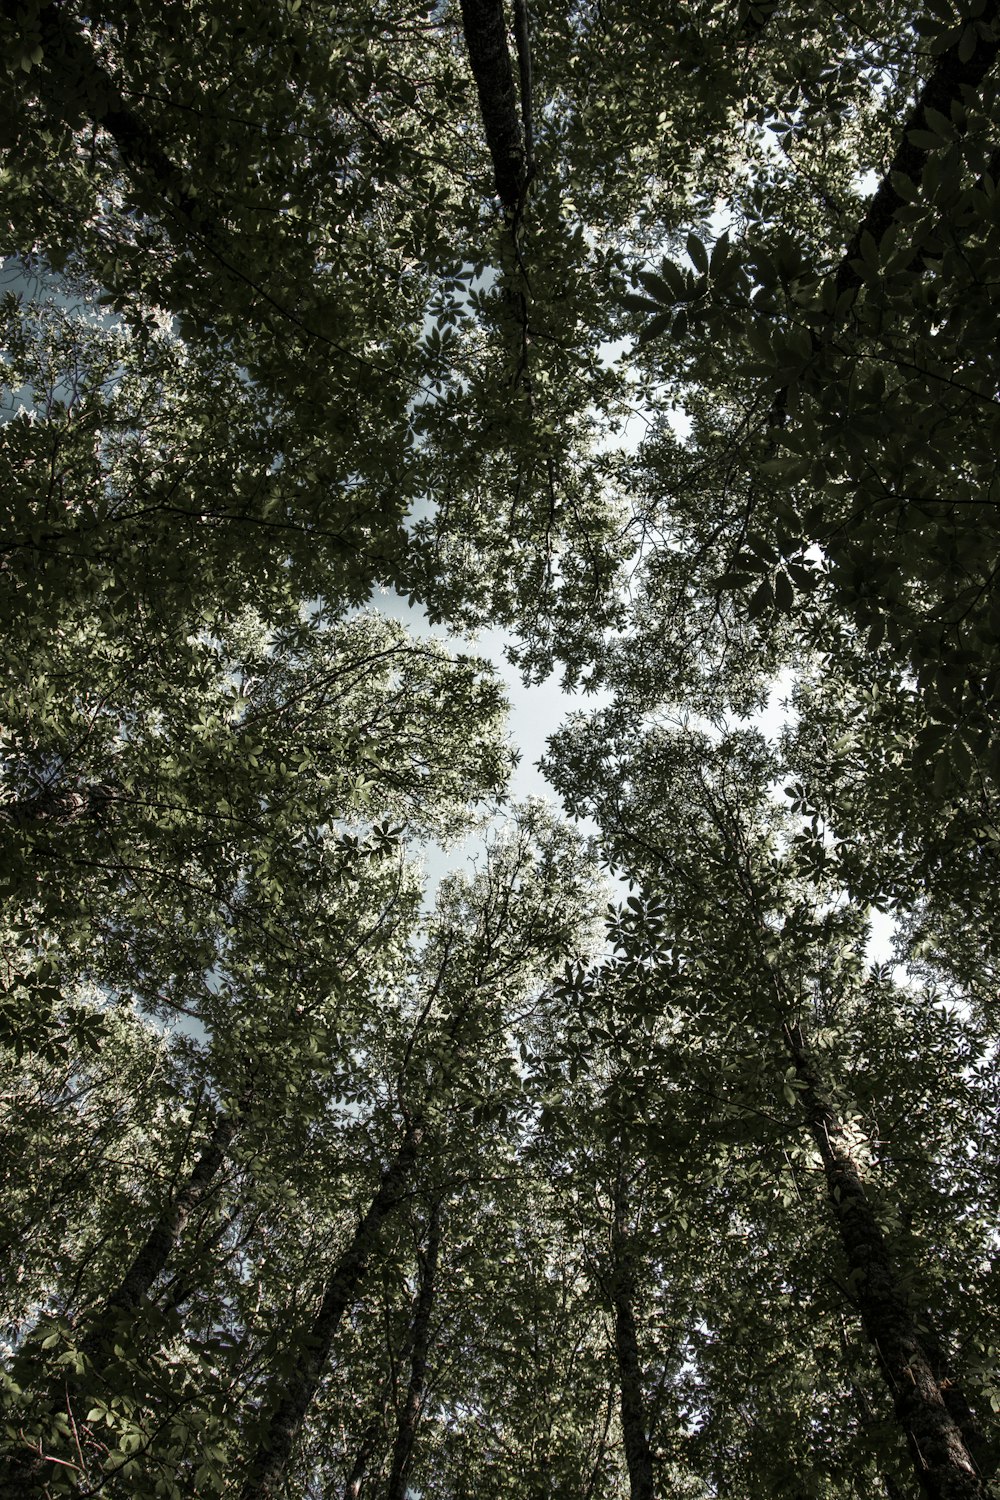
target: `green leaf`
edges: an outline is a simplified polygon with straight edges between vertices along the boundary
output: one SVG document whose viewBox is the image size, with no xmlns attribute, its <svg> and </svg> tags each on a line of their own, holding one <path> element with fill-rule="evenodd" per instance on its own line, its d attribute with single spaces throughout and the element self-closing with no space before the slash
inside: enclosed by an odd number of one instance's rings
<svg viewBox="0 0 1000 1500">
<path fill-rule="evenodd" d="M 657 309 L 663 305 L 671 306 L 676 302 L 677 298 L 675 293 L 662 276 L 652 272 L 639 272 L 638 279 L 655 300 L 652 305 Z"/>
<path fill-rule="evenodd" d="M 638 336 L 638 344 L 643 345 L 660 337 L 674 326 L 675 320 L 671 313 L 662 313 L 648 322 Z"/>
<path fill-rule="evenodd" d="M 941 149 L 943 142 L 937 135 L 927 130 L 918 128 L 908 131 L 907 138 L 912 144 L 925 151 L 933 151 Z"/>
<path fill-rule="evenodd" d="M 642 314 L 659 312 L 661 304 L 646 298 L 627 294 L 622 296 L 621 303 L 626 310 Z"/>
<path fill-rule="evenodd" d="M 774 582 L 774 598 L 777 609 L 786 613 L 792 609 L 795 599 L 795 590 L 787 572 L 783 569 L 778 569 L 775 575 Z"/>
<path fill-rule="evenodd" d="M 686 243 L 686 250 L 696 270 L 703 275 L 709 271 L 709 259 L 705 244 L 693 233 L 688 236 Z"/>
<path fill-rule="evenodd" d="M 970 61 L 976 50 L 978 39 L 977 26 L 971 22 L 963 28 L 958 46 L 958 61 L 964 63 Z"/>
<path fill-rule="evenodd" d="M 748 616 L 751 620 L 756 619 L 773 608 L 775 600 L 774 591 L 770 579 L 764 579 L 749 600 L 748 607 Z"/>
</svg>

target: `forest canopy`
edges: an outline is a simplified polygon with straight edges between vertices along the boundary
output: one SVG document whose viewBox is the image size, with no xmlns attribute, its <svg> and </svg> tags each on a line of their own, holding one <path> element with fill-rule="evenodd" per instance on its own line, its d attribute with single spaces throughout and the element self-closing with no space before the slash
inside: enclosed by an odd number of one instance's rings
<svg viewBox="0 0 1000 1500">
<path fill-rule="evenodd" d="M 1000 494 L 1000 9 L 994 1 L 582 0 L 557 10 L 538 0 L 107 4 L 0 0 L 3 395 L 0 413 L 0 940 L 0 1246 L 0 1495 L 35 1500 L 466 1500 L 479 1495 L 555 1500 L 996 1500 L 1000 1490 L 1000 918 Z M 518 724 L 476 634 L 500 632 L 514 670 L 577 695 L 543 759 L 551 799 L 512 800 Z"/>
</svg>

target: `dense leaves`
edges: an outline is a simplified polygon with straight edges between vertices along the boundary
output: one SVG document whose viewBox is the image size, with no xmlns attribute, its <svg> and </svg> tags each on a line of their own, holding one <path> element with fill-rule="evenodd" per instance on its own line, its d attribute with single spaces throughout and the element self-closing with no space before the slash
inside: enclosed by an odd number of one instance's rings
<svg viewBox="0 0 1000 1500">
<path fill-rule="evenodd" d="M 388 1500 L 498 1497 L 987 1500 L 999 1462 L 997 1080 L 997 432 L 998 17 L 992 1 L 786 6 L 776 3 L 420 4 L 129 5 L 3 0 L 3 227 L 0 600 L 0 1071 L 3 1118 L 1 1492 L 10 1496 Z M 498 628 L 523 676 L 601 691 L 550 737 L 544 768 L 564 810 L 507 800 L 518 726 L 469 632 Z"/>
</svg>

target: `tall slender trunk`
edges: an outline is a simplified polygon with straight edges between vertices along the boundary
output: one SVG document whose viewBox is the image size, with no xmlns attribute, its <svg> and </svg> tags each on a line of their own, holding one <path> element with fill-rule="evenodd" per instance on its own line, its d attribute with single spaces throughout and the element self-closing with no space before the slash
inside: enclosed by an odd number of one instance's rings
<svg viewBox="0 0 1000 1500">
<path fill-rule="evenodd" d="M 943 1344 L 929 1322 L 924 1318 L 928 1331 L 922 1336 L 947 1408 L 961 1431 L 965 1442 L 980 1472 L 988 1477 L 995 1476 L 1000 1468 L 1000 1453 L 996 1440 L 984 1432 L 961 1387 L 954 1382 L 950 1363 Z"/>
<path fill-rule="evenodd" d="M 652 1462 L 645 1422 L 642 1376 L 634 1311 L 634 1285 L 631 1247 L 624 1229 L 624 1185 L 619 1171 L 614 1198 L 614 1219 L 612 1229 L 611 1289 L 615 1326 L 615 1344 L 619 1374 L 622 1425 L 626 1462 L 629 1474 L 631 1500 L 654 1500 Z"/>
<path fill-rule="evenodd" d="M 355 1299 L 381 1227 L 408 1188 L 410 1175 L 426 1133 L 421 1119 L 412 1119 L 394 1156 L 381 1175 L 377 1191 L 328 1278 L 322 1303 L 302 1342 L 297 1363 L 284 1385 L 284 1394 L 269 1417 L 242 1492 L 242 1500 L 271 1500 L 280 1493 L 286 1468 L 324 1370 L 342 1316 Z"/>
<path fill-rule="evenodd" d="M 377 1444 L 382 1422 L 377 1418 L 368 1424 L 362 1436 L 350 1471 L 345 1485 L 344 1500 L 359 1500 L 364 1477 Z"/>
<path fill-rule="evenodd" d="M 82 1347 L 91 1356 L 98 1350 L 107 1330 L 107 1326 L 117 1313 L 129 1313 L 146 1300 L 173 1253 L 191 1216 L 206 1200 L 222 1167 L 237 1129 L 237 1116 L 223 1112 L 218 1115 L 211 1133 L 182 1189 L 170 1198 L 142 1246 L 131 1261 L 118 1285 L 106 1301 Z"/>
<path fill-rule="evenodd" d="M 40 37 L 43 62 L 38 85 L 47 106 L 75 129 L 84 117 L 107 131 L 114 141 L 123 163 L 135 180 L 167 205 L 169 216 L 196 230 L 203 241 L 213 233 L 196 201 L 184 186 L 181 174 L 147 123 L 127 105 L 113 77 L 107 72 L 81 24 L 64 4 L 47 3 L 38 8 L 35 21 Z M 17 24 L 19 8 L 16 0 L 0 0 L 0 17 Z"/>
<path fill-rule="evenodd" d="M 436 1279 L 440 1240 L 441 1201 L 436 1199 L 432 1205 L 428 1225 L 427 1245 L 423 1258 L 412 1329 L 409 1380 L 405 1397 L 398 1414 L 396 1436 L 385 1500 L 405 1500 L 408 1476 L 411 1469 L 417 1429 L 426 1381 L 430 1343 L 430 1322 L 437 1288 Z"/>
<path fill-rule="evenodd" d="M 861 276 L 855 264 L 859 254 L 863 235 L 870 234 L 878 245 L 904 201 L 897 188 L 902 179 L 918 187 L 930 152 L 912 141 L 911 132 L 928 130 L 928 109 L 950 119 L 952 104 L 962 104 L 966 95 L 979 88 L 997 60 L 998 44 L 992 37 L 977 34 L 968 57 L 962 57 L 962 37 L 939 56 L 903 126 L 897 148 L 835 273 L 835 285 L 838 295 L 861 286 Z M 987 30 L 998 16 L 998 0 L 987 0 L 977 19 Z"/>
<path fill-rule="evenodd" d="M 234 1115 L 221 1112 L 182 1189 L 171 1196 L 141 1248 L 129 1263 L 121 1280 L 90 1320 L 90 1326 L 79 1348 L 97 1367 L 103 1365 L 119 1316 L 131 1313 L 146 1300 L 176 1247 L 191 1216 L 206 1199 L 223 1164 L 239 1123 L 242 1107 Z M 24 1496 L 45 1494 L 59 1460 L 43 1454 L 21 1451 L 7 1459 L 8 1473 L 0 1476 L 0 1496 L 7 1494 Z M 62 1389 L 63 1376 L 52 1386 L 53 1394 Z"/>
<path fill-rule="evenodd" d="M 993 1493 L 979 1473 L 962 1431 L 945 1401 L 925 1334 L 921 1334 L 870 1201 L 847 1133 L 827 1095 L 798 1026 L 784 1026 L 787 1053 L 795 1066 L 809 1128 L 822 1158 L 831 1208 L 839 1230 L 865 1332 L 875 1348 L 900 1427 L 905 1435 L 918 1481 L 929 1500 L 987 1500 Z"/>
<path fill-rule="evenodd" d="M 519 208 L 525 183 L 525 145 L 517 108 L 517 98 L 507 38 L 507 24 L 502 0 L 460 0 L 465 41 L 477 92 L 486 141 L 493 163 L 496 189 L 504 208 L 512 215 Z"/>
<path fill-rule="evenodd" d="M 870 236 L 878 245 L 905 202 L 898 189 L 904 181 L 918 189 L 931 151 L 910 139 L 914 131 L 928 132 L 928 109 L 950 120 L 952 104 L 962 104 L 966 96 L 980 87 L 995 64 L 999 46 L 991 36 L 977 35 L 969 57 L 962 58 L 962 38 L 939 55 L 901 129 L 897 148 L 831 278 L 838 303 L 825 333 L 816 329 L 810 335 L 814 351 L 838 328 L 864 281 L 858 265 L 863 238 Z M 771 405 L 770 426 L 783 426 L 789 401 L 788 386 L 778 390 Z M 987 30 L 998 16 L 999 0 L 986 0 L 978 20 Z M 926 263 L 918 247 L 910 265 L 923 267 Z M 839 302 L 846 292 L 852 295 Z"/>
</svg>

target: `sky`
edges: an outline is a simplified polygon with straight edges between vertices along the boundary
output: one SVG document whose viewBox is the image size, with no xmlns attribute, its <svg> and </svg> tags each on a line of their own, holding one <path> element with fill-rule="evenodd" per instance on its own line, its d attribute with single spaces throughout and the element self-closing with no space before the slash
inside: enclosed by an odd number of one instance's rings
<svg viewBox="0 0 1000 1500">
<path fill-rule="evenodd" d="M 555 674 L 543 684 L 527 687 L 505 655 L 503 634 L 494 630 L 483 631 L 471 638 L 458 637 L 444 625 L 431 625 L 424 611 L 391 589 L 379 590 L 371 601 L 373 607 L 401 622 L 412 634 L 432 637 L 454 650 L 461 650 L 487 659 L 496 670 L 503 683 L 510 706 L 509 727 L 511 740 L 520 757 L 511 779 L 510 796 L 516 803 L 536 796 L 558 807 L 558 798 L 536 764 L 545 752 L 546 741 L 573 708 L 598 705 L 597 697 L 566 694 Z M 450 871 L 461 868 L 474 858 L 484 841 L 480 831 L 449 847 L 427 844 L 424 855 L 426 876 L 425 899 L 430 904 L 441 878 Z M 592 824 L 583 831 L 597 833 Z"/>
<path fill-rule="evenodd" d="M 413 633 L 431 636 L 452 647 L 472 651 L 490 661 L 503 681 L 510 704 L 509 728 L 520 757 L 509 788 L 514 801 L 539 796 L 558 808 L 560 800 L 538 767 L 548 739 L 574 710 L 593 710 L 609 700 L 606 695 L 565 692 L 557 673 L 540 685 L 526 686 L 505 655 L 505 637 L 497 630 L 482 631 L 470 641 L 459 640 L 444 626 L 432 626 L 423 611 L 389 589 L 372 600 L 373 605 L 404 624 Z M 481 846 L 481 835 L 476 834 L 449 849 L 429 845 L 425 857 L 429 900 L 444 874 L 465 864 Z M 750 721 L 769 738 L 775 738 L 789 720 L 785 701 L 791 693 L 791 673 L 783 675 L 773 683 L 765 709 Z M 891 957 L 893 925 L 891 917 L 873 910 L 867 954 L 870 963 L 886 963 Z M 579 825 L 584 833 L 597 834 L 597 826 L 587 820 Z"/>
</svg>

